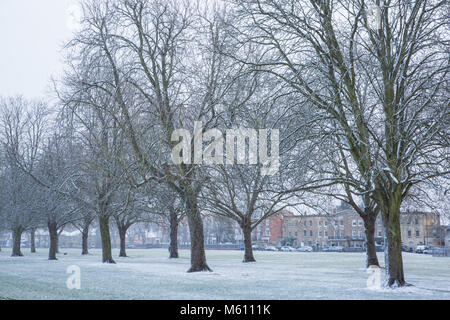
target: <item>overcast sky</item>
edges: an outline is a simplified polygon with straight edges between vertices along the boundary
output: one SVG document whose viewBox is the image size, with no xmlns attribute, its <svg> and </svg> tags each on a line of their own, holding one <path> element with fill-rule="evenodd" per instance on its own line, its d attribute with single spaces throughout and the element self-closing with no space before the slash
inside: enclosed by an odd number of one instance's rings
<svg viewBox="0 0 450 320">
<path fill-rule="evenodd" d="M 51 76 L 60 73 L 62 69 L 62 58 L 61 49 L 63 42 L 69 39 L 72 32 L 70 21 L 74 6 L 78 4 L 76 0 L 0 0 L 0 96 L 5 96 L 21 94 L 28 98 L 42 98 L 48 93 L 51 87 L 49 83 Z"/>
</svg>

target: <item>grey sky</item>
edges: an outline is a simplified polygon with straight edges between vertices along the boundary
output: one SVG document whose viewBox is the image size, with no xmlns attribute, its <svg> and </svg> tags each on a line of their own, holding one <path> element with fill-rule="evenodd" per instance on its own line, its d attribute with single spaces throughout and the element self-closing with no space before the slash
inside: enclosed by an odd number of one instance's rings
<svg viewBox="0 0 450 320">
<path fill-rule="evenodd" d="M 72 35 L 68 23 L 72 7 L 77 4 L 77 0 L 0 0 L 0 96 L 5 96 L 21 94 L 28 98 L 41 98 L 47 94 L 52 86 L 49 84 L 51 76 L 60 73 L 62 69 L 62 62 L 61 45 Z"/>
</svg>

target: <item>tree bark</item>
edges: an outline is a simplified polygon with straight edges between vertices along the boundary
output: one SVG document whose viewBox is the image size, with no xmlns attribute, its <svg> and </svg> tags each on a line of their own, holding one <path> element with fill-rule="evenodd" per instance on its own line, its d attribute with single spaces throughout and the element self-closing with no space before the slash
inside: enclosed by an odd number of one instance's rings
<svg viewBox="0 0 450 320">
<path fill-rule="evenodd" d="M 256 262 L 256 261 L 253 254 L 252 243 L 251 235 L 252 229 L 250 223 L 246 222 L 245 221 L 242 225 L 242 229 L 244 238 L 244 258 L 243 262 L 245 263 L 250 262 Z"/>
<path fill-rule="evenodd" d="M 363 220 L 364 222 L 366 238 L 366 268 L 372 265 L 379 266 L 379 262 L 377 256 L 375 244 L 375 233 L 376 215 L 372 212 L 366 212 L 366 215 Z"/>
<path fill-rule="evenodd" d="M 49 255 L 49 260 L 57 260 L 56 256 L 58 243 L 58 233 L 57 226 L 56 222 L 48 222 L 48 228 L 50 240 Z"/>
<path fill-rule="evenodd" d="M 35 237 L 35 233 L 36 229 L 32 228 L 30 232 L 30 239 L 31 245 L 30 243 L 31 249 L 31 253 L 36 253 Z"/>
<path fill-rule="evenodd" d="M 386 277 L 384 285 L 386 287 L 400 287 L 406 285 L 404 277 L 401 244 L 400 212 L 400 206 L 392 206 L 390 210 L 383 212 L 383 219 L 385 234 L 385 255 Z"/>
<path fill-rule="evenodd" d="M 173 211 L 171 212 L 170 213 L 170 241 L 169 254 L 169 258 L 179 258 L 178 249 L 178 219 L 177 214 Z"/>
<path fill-rule="evenodd" d="M 22 257 L 23 255 L 20 248 L 21 246 L 21 238 L 23 231 L 23 229 L 19 227 L 20 228 L 17 228 L 13 229 L 13 244 L 12 257 Z"/>
<path fill-rule="evenodd" d="M 126 236 L 127 228 L 124 226 L 120 226 L 122 225 L 118 224 L 118 228 L 120 240 L 120 250 L 119 257 L 127 257 L 126 250 Z"/>
<path fill-rule="evenodd" d="M 187 214 L 189 227 L 191 244 L 191 267 L 187 272 L 192 273 L 190 272 L 212 271 L 209 267 L 206 262 L 206 256 L 204 246 L 204 242 L 203 223 L 200 212 L 198 208 L 196 195 L 191 191 L 190 193 L 189 191 L 185 194 L 186 212 Z"/>
<path fill-rule="evenodd" d="M 111 242 L 109 226 L 109 219 L 110 217 L 106 214 L 103 214 L 99 215 L 99 226 L 102 244 L 102 262 L 105 263 L 115 263 L 115 262 L 112 257 Z"/>
<path fill-rule="evenodd" d="M 83 227 L 82 234 L 82 255 L 89 255 L 88 244 L 89 226 L 88 226 L 84 228 Z"/>
</svg>

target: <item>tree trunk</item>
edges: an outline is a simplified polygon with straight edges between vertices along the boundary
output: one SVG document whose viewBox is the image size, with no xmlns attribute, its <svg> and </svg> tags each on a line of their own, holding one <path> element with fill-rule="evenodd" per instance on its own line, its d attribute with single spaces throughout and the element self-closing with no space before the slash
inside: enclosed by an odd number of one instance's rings
<svg viewBox="0 0 450 320">
<path fill-rule="evenodd" d="M 23 256 L 23 255 L 20 249 L 21 245 L 21 238 L 23 230 L 19 227 L 20 228 L 15 228 L 13 231 L 13 244 L 12 257 L 19 257 Z"/>
<path fill-rule="evenodd" d="M 36 253 L 35 236 L 35 231 L 36 231 L 33 227 L 30 232 L 30 239 L 31 245 L 30 243 L 31 249 L 31 253 Z"/>
<path fill-rule="evenodd" d="M 170 239 L 169 254 L 169 258 L 179 258 L 178 249 L 178 219 L 177 215 L 173 210 L 170 214 Z"/>
<path fill-rule="evenodd" d="M 89 230 L 89 226 L 83 228 L 82 233 L 82 255 L 87 255 L 89 254 L 88 247 L 88 240 Z"/>
<path fill-rule="evenodd" d="M 126 236 L 127 228 L 118 224 L 118 228 L 120 240 L 120 250 L 119 257 L 127 257 L 126 250 L 126 246 L 125 248 L 126 242 Z"/>
<path fill-rule="evenodd" d="M 363 218 L 364 222 L 366 238 L 366 268 L 372 265 L 379 266 L 379 262 L 377 256 L 375 244 L 375 233 L 376 215 L 372 212 L 366 212 L 366 216 Z"/>
<path fill-rule="evenodd" d="M 115 263 L 115 262 L 112 257 L 111 242 L 109 226 L 109 216 L 106 214 L 102 214 L 100 215 L 99 216 L 99 226 L 102 244 L 102 262 L 105 263 Z"/>
<path fill-rule="evenodd" d="M 398 287 L 406 285 L 404 277 L 401 244 L 400 212 L 400 207 L 396 206 L 395 208 L 383 213 L 383 219 L 385 234 L 385 256 L 386 278 L 384 286 L 389 287 Z"/>
<path fill-rule="evenodd" d="M 242 225 L 242 229 L 244 238 L 244 258 L 243 262 L 245 263 L 250 262 L 256 262 L 256 261 L 253 255 L 252 242 L 251 235 L 252 229 L 250 223 L 244 221 Z"/>
<path fill-rule="evenodd" d="M 56 222 L 48 222 L 48 227 L 50 240 L 49 255 L 49 260 L 57 260 L 56 256 L 58 243 L 58 233 L 57 226 Z"/>
<path fill-rule="evenodd" d="M 206 256 L 204 246 L 204 242 L 203 223 L 200 212 L 197 205 L 197 197 L 192 191 L 188 191 L 185 197 L 186 211 L 188 219 L 189 229 L 190 233 L 191 249 L 191 268 L 186 272 L 191 272 L 212 271 L 209 267 L 206 262 Z"/>
</svg>

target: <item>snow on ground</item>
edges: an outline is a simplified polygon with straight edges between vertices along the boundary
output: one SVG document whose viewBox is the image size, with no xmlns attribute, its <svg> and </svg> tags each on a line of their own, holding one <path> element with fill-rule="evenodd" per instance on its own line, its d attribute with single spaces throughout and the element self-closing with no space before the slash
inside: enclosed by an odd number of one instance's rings
<svg viewBox="0 0 450 320">
<path fill-rule="evenodd" d="M 25 257 L 19 258 L 10 258 L 10 251 L 4 248 L 0 254 L 0 298 L 19 299 L 227 299 L 389 299 L 450 299 L 450 258 L 441 258 L 424 255 L 405 253 L 404 260 L 406 280 L 414 286 L 397 289 L 371 289 L 366 286 L 369 275 L 364 267 L 364 253 L 260 252 L 255 252 L 256 263 L 245 264 L 241 262 L 243 251 L 228 251 L 210 250 L 206 252 L 209 265 L 215 272 L 185 273 L 189 266 L 189 250 L 180 250 L 181 259 L 167 259 L 168 251 L 163 249 L 145 249 L 128 250 L 129 258 L 116 258 L 117 265 L 101 264 L 101 250 L 91 250 L 90 256 L 80 256 L 80 250 L 72 249 L 62 249 L 67 255 L 58 255 L 58 261 L 47 261 L 47 249 L 38 249 L 38 254 L 32 254 L 23 249 Z M 81 271 L 81 290 L 69 290 L 66 285 L 66 280 L 71 275 L 65 272 L 70 265 L 78 265 Z M 379 253 L 379 258 L 382 264 L 383 255 Z M 113 250 L 114 257 L 118 255 L 118 251 Z"/>
</svg>

